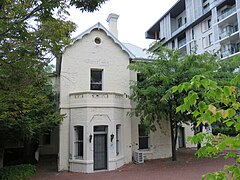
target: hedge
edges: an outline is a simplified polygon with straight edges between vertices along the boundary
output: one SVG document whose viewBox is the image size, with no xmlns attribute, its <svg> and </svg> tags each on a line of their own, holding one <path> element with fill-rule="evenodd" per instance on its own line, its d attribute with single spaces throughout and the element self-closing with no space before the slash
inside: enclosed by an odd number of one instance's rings
<svg viewBox="0 0 240 180">
<path fill-rule="evenodd" d="M 36 167 L 34 165 L 26 164 L 20 164 L 22 165 L 11 166 L 7 166 L 0 169 L 0 180 L 27 180 L 31 178 L 36 171 Z"/>
</svg>

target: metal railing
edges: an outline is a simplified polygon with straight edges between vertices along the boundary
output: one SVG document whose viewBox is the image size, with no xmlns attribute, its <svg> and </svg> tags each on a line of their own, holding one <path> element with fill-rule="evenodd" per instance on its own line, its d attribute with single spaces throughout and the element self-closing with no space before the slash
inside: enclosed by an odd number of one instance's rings
<svg viewBox="0 0 240 180">
<path fill-rule="evenodd" d="M 224 19 L 228 16 L 234 13 L 235 11 L 236 13 L 236 5 L 233 6 L 225 12 L 218 17 L 218 21 L 220 21 Z"/>
<path fill-rule="evenodd" d="M 223 32 L 219 35 L 219 39 L 222 39 L 228 36 L 229 36 L 234 33 L 238 31 L 238 28 L 234 28 L 234 27 L 230 29 Z"/>
<path fill-rule="evenodd" d="M 183 39 L 179 41 L 178 44 L 178 48 L 180 48 L 185 45 L 186 45 L 186 39 Z"/>
<path fill-rule="evenodd" d="M 239 52 L 240 49 L 239 48 L 231 47 L 231 48 L 224 51 L 221 51 L 221 58 L 223 58 L 234 54 Z"/>
<path fill-rule="evenodd" d="M 173 32 L 172 33 L 172 37 L 173 37 L 181 31 L 186 28 L 187 24 L 188 23 L 184 23 L 184 24 Z"/>
</svg>

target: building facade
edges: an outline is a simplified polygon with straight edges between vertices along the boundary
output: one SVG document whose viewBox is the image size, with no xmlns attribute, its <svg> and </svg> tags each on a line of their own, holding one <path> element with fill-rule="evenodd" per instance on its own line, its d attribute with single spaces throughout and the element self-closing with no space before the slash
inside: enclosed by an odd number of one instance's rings
<svg viewBox="0 0 240 180">
<path fill-rule="evenodd" d="M 240 46 L 239 27 L 240 29 L 240 0 L 178 0 L 176 4 L 169 10 L 146 32 L 145 36 L 146 38 L 159 40 L 165 46 L 172 49 L 178 49 L 182 52 L 189 54 L 194 53 L 202 53 L 206 51 L 217 54 L 222 60 L 239 54 Z"/>
<path fill-rule="evenodd" d="M 132 162 L 133 152 L 144 154 L 145 159 L 165 158 L 171 156 L 171 148 L 170 125 L 168 121 L 162 121 L 164 132 L 159 129 L 155 132 L 148 134 L 144 131 L 140 125 L 140 120 L 135 117 L 130 117 L 129 113 L 134 107 L 133 103 L 129 100 L 131 82 L 137 80 L 137 73 L 129 70 L 128 65 L 135 60 L 148 58 L 142 49 L 134 45 L 127 43 L 123 43 L 118 40 L 117 21 L 118 15 L 114 14 L 110 14 L 107 20 L 109 23 L 109 30 L 105 28 L 102 24 L 98 23 L 79 35 L 72 44 L 65 49 L 62 58 L 60 74 L 60 106 L 61 112 L 65 117 L 59 129 L 59 156 L 58 171 L 66 170 L 74 172 L 82 172 L 89 173 L 101 170 L 113 170 L 118 168 L 127 163 Z"/>
</svg>

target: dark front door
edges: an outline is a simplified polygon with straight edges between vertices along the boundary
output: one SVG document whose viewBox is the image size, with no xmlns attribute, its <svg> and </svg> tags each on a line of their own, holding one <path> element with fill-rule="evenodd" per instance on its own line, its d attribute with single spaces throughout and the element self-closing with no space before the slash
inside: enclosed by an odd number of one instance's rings
<svg viewBox="0 0 240 180">
<path fill-rule="evenodd" d="M 94 170 L 98 170 L 107 169 L 107 134 L 95 134 L 94 137 Z"/>
<path fill-rule="evenodd" d="M 178 138 L 179 148 L 185 147 L 185 140 L 184 131 L 184 127 L 180 127 L 179 130 L 179 134 Z"/>
</svg>

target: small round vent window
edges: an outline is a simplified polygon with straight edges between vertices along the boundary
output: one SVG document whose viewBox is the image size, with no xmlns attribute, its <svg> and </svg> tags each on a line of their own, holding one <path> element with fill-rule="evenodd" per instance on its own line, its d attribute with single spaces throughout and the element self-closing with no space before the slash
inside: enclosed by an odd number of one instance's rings
<svg viewBox="0 0 240 180">
<path fill-rule="evenodd" d="M 95 41 L 96 44 L 101 44 L 101 39 L 98 37 L 96 37 L 94 41 Z"/>
</svg>

